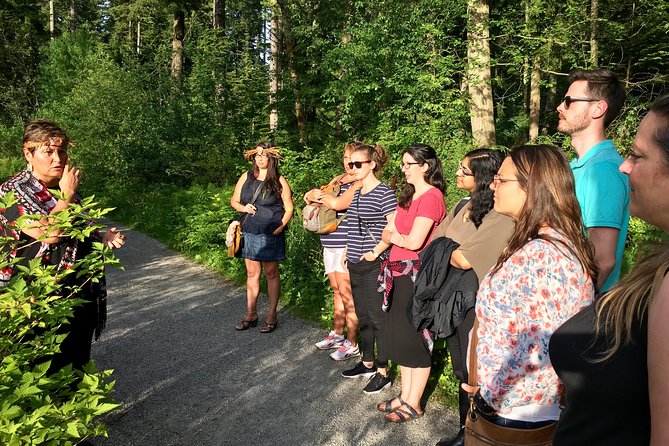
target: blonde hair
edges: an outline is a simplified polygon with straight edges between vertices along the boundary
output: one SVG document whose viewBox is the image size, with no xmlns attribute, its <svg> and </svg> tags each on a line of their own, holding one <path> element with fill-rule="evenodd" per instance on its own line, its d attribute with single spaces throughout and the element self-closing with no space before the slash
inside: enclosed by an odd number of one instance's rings
<svg viewBox="0 0 669 446">
<path fill-rule="evenodd" d="M 604 333 L 608 341 L 608 347 L 594 362 L 601 362 L 610 358 L 622 347 L 629 345 L 632 341 L 633 329 L 636 323 L 640 323 L 646 317 L 649 305 L 662 283 L 669 269 L 669 243 L 664 243 L 659 245 L 656 249 L 637 264 L 630 273 L 598 301 L 596 308 L 596 335 Z"/>
</svg>

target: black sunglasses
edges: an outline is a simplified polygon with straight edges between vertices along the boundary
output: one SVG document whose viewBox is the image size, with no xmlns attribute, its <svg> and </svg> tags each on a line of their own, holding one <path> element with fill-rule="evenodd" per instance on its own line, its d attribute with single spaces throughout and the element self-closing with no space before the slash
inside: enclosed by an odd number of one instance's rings
<svg viewBox="0 0 669 446">
<path fill-rule="evenodd" d="M 350 162 L 348 163 L 348 167 L 351 169 L 355 168 L 359 169 L 362 168 L 362 165 L 365 164 L 373 162 L 371 160 L 367 160 L 365 161 L 360 161 Z"/>
<path fill-rule="evenodd" d="M 596 102 L 600 100 L 598 99 L 578 97 L 577 97 L 566 95 L 563 99 L 564 105 L 565 103 L 565 108 L 568 109 L 572 103 L 577 102 Z"/>
</svg>

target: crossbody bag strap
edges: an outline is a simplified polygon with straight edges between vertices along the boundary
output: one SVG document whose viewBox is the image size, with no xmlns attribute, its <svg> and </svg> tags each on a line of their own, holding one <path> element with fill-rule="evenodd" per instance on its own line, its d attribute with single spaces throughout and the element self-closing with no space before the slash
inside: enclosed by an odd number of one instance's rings
<svg viewBox="0 0 669 446">
<path fill-rule="evenodd" d="M 478 386 L 478 359 L 476 351 L 478 342 L 478 335 L 477 333 L 479 324 L 478 321 L 478 317 L 475 315 L 474 325 L 471 334 L 471 341 L 469 346 L 468 365 L 468 384 L 475 387 Z"/>
<path fill-rule="evenodd" d="M 357 218 L 359 223 L 359 232 L 361 232 L 361 227 L 363 224 L 367 232 L 371 237 L 375 244 L 379 244 L 378 243 L 375 236 L 373 235 L 369 229 L 369 225 L 360 217 L 359 202 L 360 200 L 361 190 L 356 191 L 358 194 L 357 198 L 356 203 Z"/>
</svg>

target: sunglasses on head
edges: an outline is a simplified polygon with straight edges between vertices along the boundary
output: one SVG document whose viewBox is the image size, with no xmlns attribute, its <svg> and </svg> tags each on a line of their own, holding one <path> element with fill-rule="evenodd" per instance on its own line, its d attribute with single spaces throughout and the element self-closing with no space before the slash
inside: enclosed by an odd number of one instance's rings
<svg viewBox="0 0 669 446">
<path fill-rule="evenodd" d="M 572 103 L 577 102 L 595 102 L 599 101 L 599 99 L 589 98 L 570 96 L 568 95 L 564 97 L 562 102 L 565 104 L 565 108 L 568 109 Z"/>
<path fill-rule="evenodd" d="M 350 162 L 348 163 L 348 167 L 351 169 L 355 168 L 358 169 L 362 168 L 363 164 L 371 163 L 373 161 L 369 160 L 365 160 L 367 161 L 360 161 Z"/>
</svg>

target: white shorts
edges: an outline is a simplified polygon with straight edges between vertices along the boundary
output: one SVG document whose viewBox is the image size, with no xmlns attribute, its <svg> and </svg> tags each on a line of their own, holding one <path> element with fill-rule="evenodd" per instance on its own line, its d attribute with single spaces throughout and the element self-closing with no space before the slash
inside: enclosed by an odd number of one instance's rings
<svg viewBox="0 0 669 446">
<path fill-rule="evenodd" d="M 347 248 L 333 248 L 323 247 L 323 255 L 325 270 L 326 275 L 334 272 L 347 273 L 342 264 L 346 249 Z"/>
</svg>

